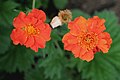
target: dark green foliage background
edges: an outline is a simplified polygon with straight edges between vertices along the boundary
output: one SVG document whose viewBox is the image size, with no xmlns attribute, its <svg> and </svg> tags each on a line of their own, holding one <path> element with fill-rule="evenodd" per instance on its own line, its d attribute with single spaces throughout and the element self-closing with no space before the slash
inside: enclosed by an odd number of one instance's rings
<svg viewBox="0 0 120 80">
<path fill-rule="evenodd" d="M 13 20 L 19 13 L 21 11 L 27 12 L 31 10 L 31 8 L 32 0 L 0 0 L 0 80 L 120 80 L 120 47 L 120 26 L 118 23 L 118 19 L 114 12 L 108 10 L 104 10 L 100 12 L 95 12 L 94 15 L 89 15 L 78 9 L 73 9 L 71 10 L 73 14 L 73 19 L 76 17 L 80 16 L 84 16 L 86 19 L 95 15 L 100 16 L 98 17 L 103 18 L 106 20 L 105 24 L 107 29 L 105 31 L 109 32 L 113 40 L 113 42 L 109 51 L 106 55 L 101 52 L 95 54 L 95 59 L 90 62 L 83 61 L 79 59 L 74 57 L 71 53 L 72 52 L 65 51 L 63 48 L 63 43 L 61 42 L 63 35 L 69 31 L 66 24 L 58 28 L 52 30 L 51 36 L 51 40 L 46 44 L 46 48 L 44 49 L 39 49 L 39 52 L 36 53 L 30 49 L 23 46 L 17 45 L 18 46 L 13 45 L 13 44 L 10 38 L 10 35 L 13 28 L 12 22 Z M 45 11 L 48 14 L 48 13 L 52 14 L 47 16 L 47 23 L 48 21 L 49 23 L 53 16 L 52 15 L 56 16 L 53 12 L 53 15 L 52 12 L 47 12 L 49 9 L 50 0 L 36 0 L 36 8 L 39 8 Z M 55 8 L 55 9 L 59 10 L 60 9 L 65 9 L 66 6 L 68 2 L 68 0 L 53 0 L 53 4 Z M 13 74 L 13 73 L 17 74 L 18 73 L 23 74 L 22 78 L 15 78 L 16 75 L 12 75 L 15 77 L 13 78 L 9 78 L 7 74 Z"/>
</svg>

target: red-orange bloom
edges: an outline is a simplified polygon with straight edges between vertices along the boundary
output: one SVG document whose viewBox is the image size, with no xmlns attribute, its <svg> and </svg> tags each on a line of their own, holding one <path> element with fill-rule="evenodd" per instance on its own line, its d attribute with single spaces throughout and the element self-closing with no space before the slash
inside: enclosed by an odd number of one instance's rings
<svg viewBox="0 0 120 80">
<path fill-rule="evenodd" d="M 47 24 L 45 23 L 46 17 L 45 13 L 42 10 L 34 9 L 32 11 L 28 13 L 28 14 L 27 16 L 24 12 L 20 12 L 18 16 L 14 19 L 13 24 L 15 28 L 15 30 L 14 28 L 10 36 L 13 41 L 14 44 L 17 45 L 20 43 L 22 45 L 26 45 L 24 46 L 29 47 L 36 52 L 38 51 L 38 48 L 44 48 L 45 46 L 46 41 L 49 41 L 50 39 L 51 28 L 50 28 L 49 24 Z"/>
<path fill-rule="evenodd" d="M 78 57 L 89 62 L 90 61 L 94 58 L 94 55 L 95 53 L 100 51 L 100 49 L 103 53 L 107 53 L 109 49 L 112 42 L 112 40 L 109 33 L 105 32 L 102 32 L 106 29 L 104 24 L 105 20 L 103 19 L 101 19 L 97 16 L 92 17 L 94 18 L 90 18 L 87 20 L 84 18 L 80 16 L 81 17 L 78 17 L 73 21 L 68 24 L 68 27 L 70 30 L 71 31 L 64 35 L 64 36 L 62 40 L 62 41 L 64 44 L 64 49 L 69 51 L 73 51 L 72 52 L 76 58 L 77 57 Z"/>
</svg>

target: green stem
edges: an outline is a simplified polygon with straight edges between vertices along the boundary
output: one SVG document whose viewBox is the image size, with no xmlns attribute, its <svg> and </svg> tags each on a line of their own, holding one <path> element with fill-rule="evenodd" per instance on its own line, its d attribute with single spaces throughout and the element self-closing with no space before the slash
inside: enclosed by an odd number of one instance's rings
<svg viewBox="0 0 120 80">
<path fill-rule="evenodd" d="M 60 49 L 59 50 L 62 56 L 64 54 L 62 50 L 57 41 L 54 41 L 56 46 L 58 46 L 56 47 Z"/>
<path fill-rule="evenodd" d="M 35 7 L 35 0 L 33 0 L 32 5 L 32 9 L 36 8 Z"/>
</svg>

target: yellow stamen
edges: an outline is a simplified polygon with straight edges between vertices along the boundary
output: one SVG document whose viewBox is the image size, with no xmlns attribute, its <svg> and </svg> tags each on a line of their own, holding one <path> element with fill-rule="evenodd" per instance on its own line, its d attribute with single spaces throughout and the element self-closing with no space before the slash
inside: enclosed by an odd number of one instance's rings
<svg viewBox="0 0 120 80">
<path fill-rule="evenodd" d="M 29 35 L 34 35 L 39 34 L 39 30 L 35 28 L 33 27 L 35 26 L 29 25 L 27 26 L 22 28 L 22 30 L 27 31 L 25 32 Z"/>
<path fill-rule="evenodd" d="M 83 33 L 79 35 L 78 38 L 78 44 L 83 48 L 87 50 L 91 50 L 92 49 L 96 46 L 98 42 L 98 38 L 96 34 L 94 33 Z"/>
</svg>

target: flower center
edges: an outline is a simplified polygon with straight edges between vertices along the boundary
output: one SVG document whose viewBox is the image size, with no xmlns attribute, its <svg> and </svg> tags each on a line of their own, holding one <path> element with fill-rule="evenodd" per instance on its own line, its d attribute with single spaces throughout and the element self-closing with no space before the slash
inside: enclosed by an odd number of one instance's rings
<svg viewBox="0 0 120 80">
<path fill-rule="evenodd" d="M 65 15 L 62 15 L 63 20 L 67 20 L 69 16 L 67 14 L 63 14 Z"/>
<path fill-rule="evenodd" d="M 25 31 L 27 31 L 25 32 L 29 35 L 35 35 L 39 33 L 39 30 L 35 28 L 33 27 L 35 26 L 29 25 L 28 26 L 21 28 Z"/>
<path fill-rule="evenodd" d="M 80 46 L 88 51 L 95 48 L 98 42 L 98 39 L 97 34 L 90 32 L 92 33 L 82 33 L 82 34 L 78 36 L 78 42 Z"/>
</svg>

